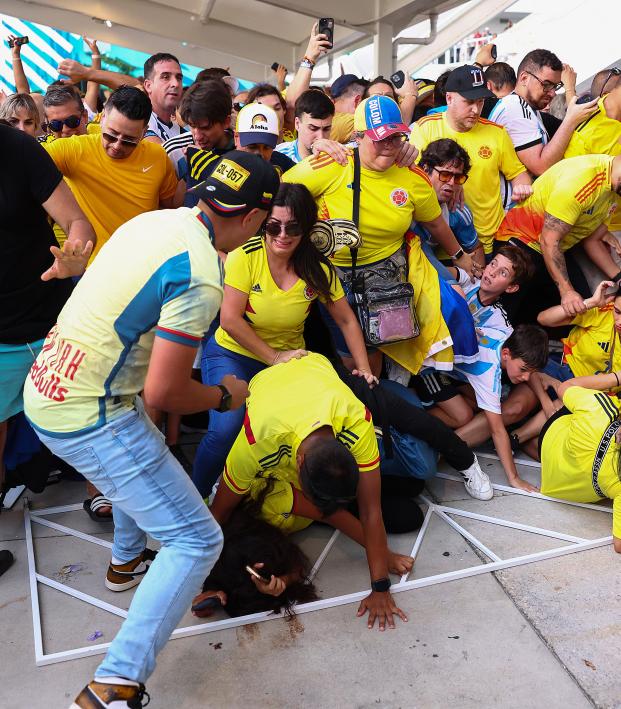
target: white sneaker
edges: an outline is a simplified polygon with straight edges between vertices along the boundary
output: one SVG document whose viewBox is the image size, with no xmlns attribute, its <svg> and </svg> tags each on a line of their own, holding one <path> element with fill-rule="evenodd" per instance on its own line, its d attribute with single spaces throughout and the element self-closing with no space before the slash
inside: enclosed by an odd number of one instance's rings
<svg viewBox="0 0 621 709">
<path fill-rule="evenodd" d="M 481 500 L 490 500 L 493 496 L 493 489 L 489 477 L 481 469 L 475 455 L 474 461 L 468 469 L 460 472 L 464 479 L 464 483 L 466 490 L 473 498 Z"/>
</svg>

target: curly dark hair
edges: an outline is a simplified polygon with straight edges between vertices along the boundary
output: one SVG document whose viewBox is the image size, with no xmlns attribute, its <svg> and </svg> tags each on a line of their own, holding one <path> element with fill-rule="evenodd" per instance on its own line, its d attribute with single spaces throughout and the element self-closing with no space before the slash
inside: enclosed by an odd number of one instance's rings
<svg viewBox="0 0 621 709">
<path fill-rule="evenodd" d="M 228 522 L 223 526 L 224 542 L 222 553 L 203 585 L 203 591 L 222 590 L 227 594 L 227 602 L 222 608 L 233 617 L 264 611 L 283 612 L 289 616 L 294 616 L 294 605 L 318 599 L 315 588 L 308 577 L 311 567 L 310 561 L 298 546 L 279 529 L 257 518 L 262 503 L 273 487 L 274 480 L 267 478 L 265 486 L 255 501 L 250 500 L 246 505 L 235 510 Z M 244 567 L 263 561 L 265 574 L 280 576 L 297 572 L 300 580 L 289 585 L 279 597 L 260 593 Z"/>
</svg>

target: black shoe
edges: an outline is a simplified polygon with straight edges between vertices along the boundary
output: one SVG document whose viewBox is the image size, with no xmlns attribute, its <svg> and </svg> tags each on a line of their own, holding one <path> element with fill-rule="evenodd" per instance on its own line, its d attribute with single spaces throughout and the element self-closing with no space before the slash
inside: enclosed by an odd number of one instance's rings
<svg viewBox="0 0 621 709">
<path fill-rule="evenodd" d="M 0 550 L 0 576 L 4 574 L 12 565 L 14 562 L 14 558 L 11 552 L 7 550 Z"/>
</svg>

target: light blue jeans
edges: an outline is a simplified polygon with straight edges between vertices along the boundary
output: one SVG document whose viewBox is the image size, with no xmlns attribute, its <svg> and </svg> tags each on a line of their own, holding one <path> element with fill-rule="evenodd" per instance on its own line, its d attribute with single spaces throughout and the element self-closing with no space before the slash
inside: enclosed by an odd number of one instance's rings
<svg viewBox="0 0 621 709">
<path fill-rule="evenodd" d="M 135 558 L 145 549 L 147 533 L 161 544 L 161 549 L 136 591 L 126 619 L 112 643 L 104 660 L 95 673 L 95 677 L 118 676 L 144 683 L 154 669 L 157 654 L 164 646 L 219 556 L 222 546 L 222 532 L 189 477 L 168 449 L 161 435 L 143 411 L 133 410 L 88 434 L 67 438 L 55 438 L 37 432 L 43 443 L 87 478 L 112 502 L 115 527 L 112 555 L 124 563 Z"/>
</svg>

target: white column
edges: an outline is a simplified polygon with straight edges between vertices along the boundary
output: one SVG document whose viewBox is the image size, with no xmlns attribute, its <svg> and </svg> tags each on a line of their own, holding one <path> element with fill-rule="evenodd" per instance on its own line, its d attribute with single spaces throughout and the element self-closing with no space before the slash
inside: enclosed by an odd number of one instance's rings
<svg viewBox="0 0 621 709">
<path fill-rule="evenodd" d="M 373 78 L 378 75 L 382 75 L 387 78 L 394 73 L 392 55 L 393 26 L 385 23 L 379 22 L 375 25 L 374 46 L 374 76 L 369 78 Z"/>
</svg>

